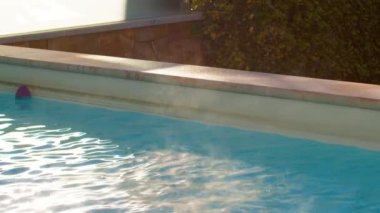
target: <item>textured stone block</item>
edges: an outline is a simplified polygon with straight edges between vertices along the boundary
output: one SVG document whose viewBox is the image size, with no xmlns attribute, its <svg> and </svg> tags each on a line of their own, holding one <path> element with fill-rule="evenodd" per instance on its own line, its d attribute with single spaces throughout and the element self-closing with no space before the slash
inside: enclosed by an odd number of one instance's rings
<svg viewBox="0 0 380 213">
<path fill-rule="evenodd" d="M 96 42 L 97 40 L 98 34 L 86 34 L 82 35 L 70 36 L 50 39 L 48 41 L 48 49 L 53 50 L 65 51 L 70 52 L 85 53 L 94 54 L 98 53 Z"/>
<path fill-rule="evenodd" d="M 47 49 L 48 47 L 48 41 L 46 40 L 35 40 L 33 41 L 29 41 L 29 47 L 33 48 L 42 49 Z"/>
<path fill-rule="evenodd" d="M 130 30 L 125 30 L 123 31 L 115 31 L 107 32 L 99 34 L 99 35 L 97 39 L 97 48 L 98 54 L 111 56 L 124 57 L 131 57 L 132 55 L 133 48 L 134 44 L 134 35 L 132 31 Z"/>
<path fill-rule="evenodd" d="M 11 46 L 24 47 L 29 47 L 29 42 L 25 41 L 27 42 L 18 42 L 7 44 Z"/>
<path fill-rule="evenodd" d="M 146 42 L 156 40 L 167 36 L 168 34 L 168 26 L 166 25 L 160 25 L 156 26 L 149 26 L 151 27 L 138 28 L 134 30 L 135 32 L 135 40 L 139 42 Z"/>
<path fill-rule="evenodd" d="M 189 39 L 177 40 L 173 41 L 168 38 L 164 38 L 155 41 L 152 43 L 155 52 L 159 61 L 160 61 L 189 64 L 196 64 L 198 65 L 203 64 L 203 50 L 201 41 L 194 39 Z"/>
<path fill-rule="evenodd" d="M 157 58 L 153 49 L 151 43 L 147 42 L 135 42 L 133 51 L 132 58 L 142 59 L 149 60 L 157 60 Z"/>
<path fill-rule="evenodd" d="M 182 48 L 183 59 L 184 59 L 183 63 L 194 64 L 199 65 L 203 64 L 203 57 L 204 59 L 202 44 L 200 40 L 192 39 L 185 39 L 180 41 Z"/>
<path fill-rule="evenodd" d="M 79 35 L 54 38 L 50 39 L 12 43 L 8 45 L 63 51 L 72 52 L 93 54 L 141 59 L 188 64 L 204 65 L 204 51 L 207 51 L 207 46 L 202 44 L 202 40 L 196 38 L 192 32 L 193 22 L 183 22 L 183 23 L 159 25 L 140 28 L 128 29 Z"/>
<path fill-rule="evenodd" d="M 179 40 L 191 38 L 192 36 L 191 29 L 192 31 L 192 23 L 190 22 L 186 22 L 182 23 L 172 24 L 168 25 L 168 36 L 170 40 Z"/>
<path fill-rule="evenodd" d="M 169 38 L 165 37 L 167 38 L 163 38 L 153 41 L 152 44 L 153 48 L 158 60 L 161 61 L 178 63 L 182 63 L 183 61 L 182 47 L 180 43 L 178 42 L 173 41 L 169 40 Z"/>
</svg>

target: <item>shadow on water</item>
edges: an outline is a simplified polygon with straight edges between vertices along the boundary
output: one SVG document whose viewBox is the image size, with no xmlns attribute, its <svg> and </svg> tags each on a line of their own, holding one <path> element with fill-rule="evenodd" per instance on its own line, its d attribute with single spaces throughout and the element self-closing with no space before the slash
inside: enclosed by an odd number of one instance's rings
<svg viewBox="0 0 380 213">
<path fill-rule="evenodd" d="M 32 105 L 32 100 L 31 98 L 27 98 L 17 99 L 16 97 L 14 104 L 15 102 L 15 106 L 20 110 L 30 110 Z"/>
</svg>

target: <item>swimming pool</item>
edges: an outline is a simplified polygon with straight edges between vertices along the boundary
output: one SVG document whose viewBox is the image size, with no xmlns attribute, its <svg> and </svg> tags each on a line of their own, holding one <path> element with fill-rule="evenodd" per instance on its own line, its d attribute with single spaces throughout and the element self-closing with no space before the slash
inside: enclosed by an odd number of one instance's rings
<svg viewBox="0 0 380 213">
<path fill-rule="evenodd" d="M 0 206 L 8 212 L 123 212 L 127 211 L 172 212 L 190 211 L 197 212 L 219 212 L 223 210 L 229 212 L 374 212 L 380 211 L 380 166 L 380 152 L 347 146 L 327 144 L 316 141 L 273 134 L 215 125 L 209 125 L 198 122 L 127 111 L 107 109 L 37 98 L 25 101 L 15 101 L 13 94 L 0 92 Z"/>
</svg>

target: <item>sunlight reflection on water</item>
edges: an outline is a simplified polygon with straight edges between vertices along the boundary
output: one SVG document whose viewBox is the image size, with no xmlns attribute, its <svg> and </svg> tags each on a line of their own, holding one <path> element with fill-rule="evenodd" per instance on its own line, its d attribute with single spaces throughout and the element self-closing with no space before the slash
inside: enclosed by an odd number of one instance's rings
<svg viewBox="0 0 380 213">
<path fill-rule="evenodd" d="M 0 211 L 11 212 L 92 212 L 96 213 L 125 212 L 312 212 L 379 212 L 380 182 L 380 152 L 371 150 L 365 150 L 354 147 L 327 144 L 300 138 L 293 138 L 273 133 L 265 133 L 211 125 L 139 113 L 106 109 L 33 98 L 27 101 L 15 103 L 14 96 L 10 94 L 0 95 L 0 191 Z"/>
<path fill-rule="evenodd" d="M 86 133 L 73 131 L 69 128 L 55 129 L 49 129 L 42 125 L 22 126 L 6 125 L 1 124 L 6 133 L 0 135 L 0 155 L 2 156 L 0 182 L 1 189 L 0 196 L 0 207 L 7 209 L 12 209 L 16 212 L 33 212 L 62 211 L 69 212 L 86 211 L 102 208 L 116 209 L 132 211 L 160 210 L 164 211 L 169 209 L 176 211 L 186 208 L 190 211 L 213 210 L 217 211 L 228 210 L 229 206 L 240 205 L 258 199 L 265 178 L 264 169 L 260 167 L 245 169 L 243 163 L 202 156 L 190 153 L 162 150 L 133 153 L 121 152 L 118 146 L 110 141 L 96 138 L 86 138 Z M 253 179 L 240 179 L 245 175 L 252 175 Z M 6 118 L 1 122 L 8 122 L 13 120 Z"/>
</svg>

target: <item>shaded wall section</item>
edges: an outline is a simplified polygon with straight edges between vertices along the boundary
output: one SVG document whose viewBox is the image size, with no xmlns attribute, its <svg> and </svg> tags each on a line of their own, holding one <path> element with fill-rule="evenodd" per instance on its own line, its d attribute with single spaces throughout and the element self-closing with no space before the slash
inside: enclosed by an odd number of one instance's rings
<svg viewBox="0 0 380 213">
<path fill-rule="evenodd" d="M 184 1 L 182 0 L 127 0 L 125 4 L 126 4 L 125 16 L 125 20 L 129 20 L 139 18 L 160 17 L 169 15 L 178 14 L 182 13 L 184 8 L 182 8 L 183 6 Z"/>
<path fill-rule="evenodd" d="M 203 65 L 205 64 L 205 53 L 206 45 L 201 39 L 197 38 L 192 31 L 194 25 L 199 23 L 195 21 L 193 22 L 184 22 L 172 24 L 167 24 L 138 28 L 132 28 L 128 29 L 104 32 L 69 36 L 59 37 L 47 39 L 12 43 L 6 45 L 45 49 L 71 52 L 123 57 L 177 63 Z"/>
</svg>

